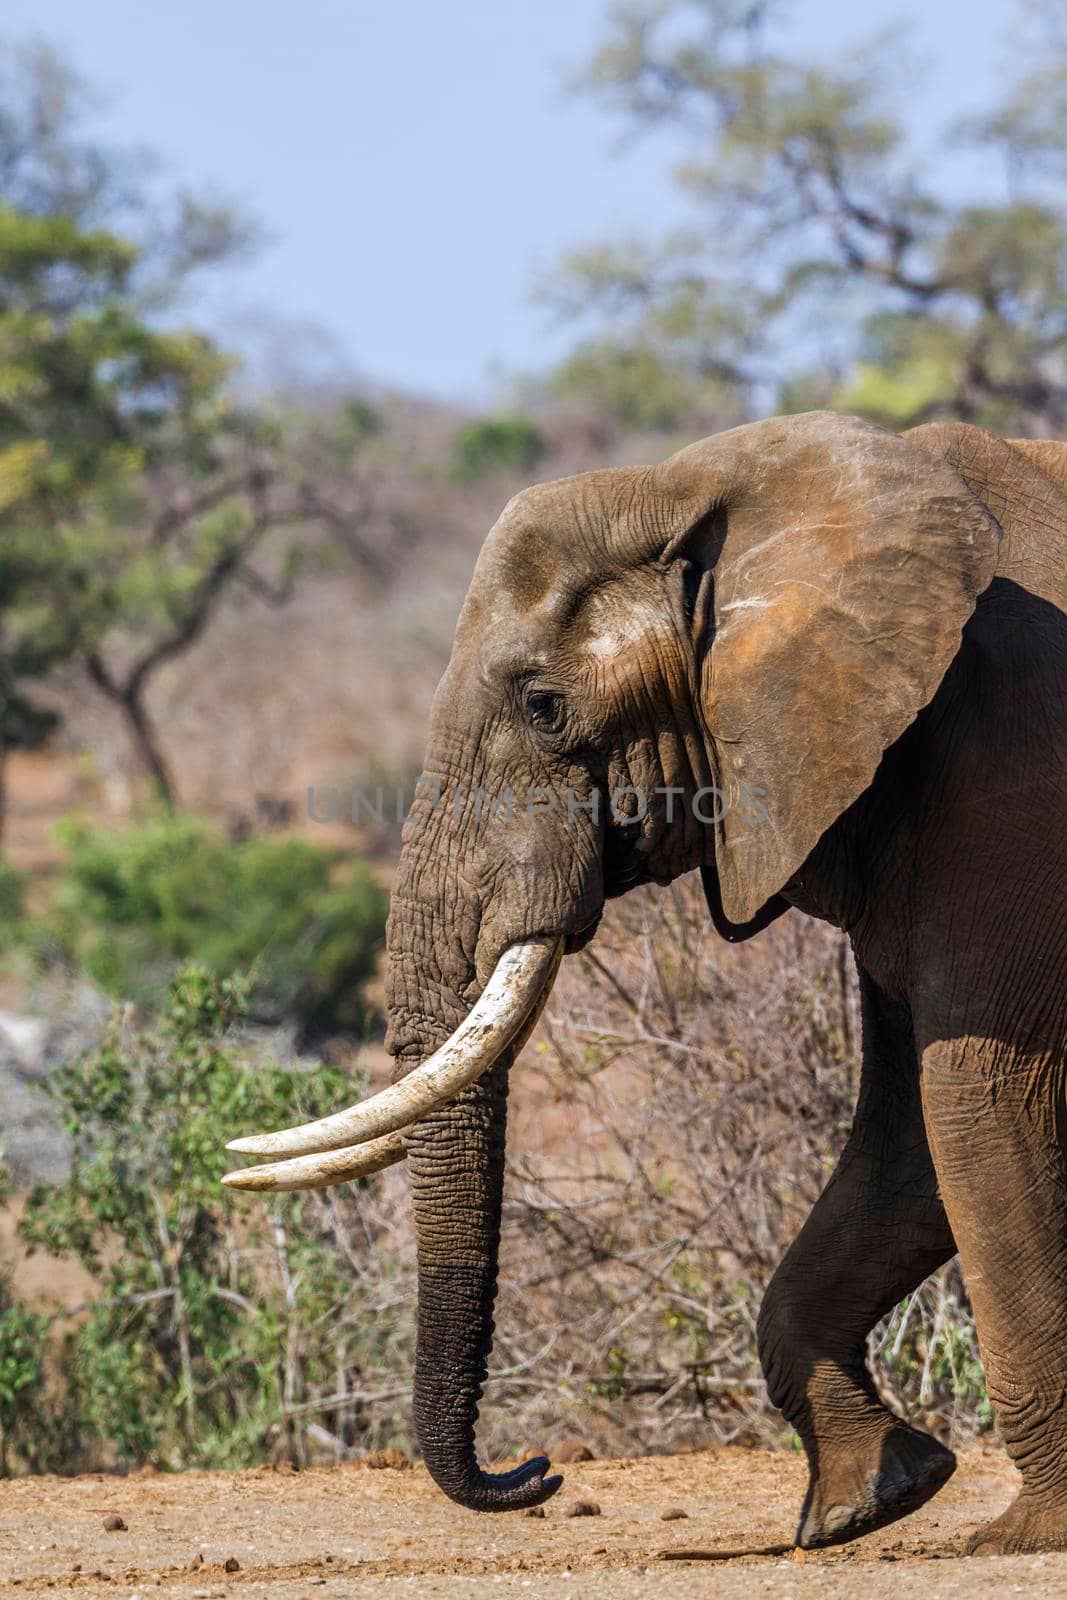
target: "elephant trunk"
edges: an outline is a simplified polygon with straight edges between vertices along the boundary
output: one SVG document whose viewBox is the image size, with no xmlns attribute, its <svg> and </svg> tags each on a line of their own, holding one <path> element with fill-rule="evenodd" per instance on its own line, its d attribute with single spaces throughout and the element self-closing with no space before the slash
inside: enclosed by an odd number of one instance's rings
<svg viewBox="0 0 1067 1600">
<path fill-rule="evenodd" d="M 479 1469 L 475 1447 L 475 1427 L 492 1344 L 504 1176 L 508 1072 L 550 990 L 560 953 L 559 940 L 542 941 L 543 955 L 521 974 L 523 1023 L 496 1044 L 496 1062 L 447 1102 L 429 1110 L 404 1131 L 417 1246 L 418 1298 L 414 1415 L 417 1442 L 433 1479 L 454 1501 L 476 1510 L 507 1510 L 533 1506 L 553 1494 L 560 1480 L 545 1477 L 548 1461 L 532 1459 L 513 1473 L 492 1476 Z M 388 936 L 389 1048 L 397 1059 L 397 1077 L 418 1069 L 466 1021 L 504 951 L 524 934 L 520 928 L 487 937 L 482 904 L 464 871 L 461 845 L 449 809 L 427 810 L 405 840 L 392 898 Z M 484 948 L 486 970 L 480 984 L 476 968 L 478 949 Z"/>
<path fill-rule="evenodd" d="M 417 1240 L 418 1270 L 418 1313 L 414 1411 L 416 1437 L 432 1478 L 453 1500 L 479 1511 L 514 1510 L 536 1505 L 554 1493 L 561 1480 L 546 1476 L 547 1459 L 532 1459 L 511 1473 L 490 1476 L 479 1468 L 475 1447 L 475 1426 L 492 1343 L 505 1156 L 508 1052 L 486 1075 L 467 1088 L 458 1099 L 422 1120 L 407 1136 L 408 1162 Z"/>
</svg>

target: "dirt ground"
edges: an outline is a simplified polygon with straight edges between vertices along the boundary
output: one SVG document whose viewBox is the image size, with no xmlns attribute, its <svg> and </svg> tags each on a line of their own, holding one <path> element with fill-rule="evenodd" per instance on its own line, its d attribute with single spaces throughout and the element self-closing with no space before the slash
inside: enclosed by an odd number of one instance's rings
<svg viewBox="0 0 1067 1600">
<path fill-rule="evenodd" d="M 697 1455 L 568 1465 L 564 1487 L 540 1520 L 517 1514 L 486 1518 L 456 1509 L 437 1492 L 421 1469 L 398 1471 L 345 1466 L 296 1474 L 265 1469 L 235 1473 L 24 1479 L 0 1483 L 0 1596 L 22 1599 L 47 1593 L 51 1600 L 145 1600 L 156 1594 L 180 1600 L 225 1600 L 267 1595 L 270 1600 L 316 1600 L 360 1595 L 572 1600 L 654 1596 L 656 1600 L 765 1600 L 884 1600 L 915 1596 L 930 1600 L 985 1600 L 992 1596 L 1067 1597 L 1067 1555 L 979 1560 L 958 1556 L 965 1538 L 978 1523 L 1001 1510 L 1013 1494 L 1013 1470 L 998 1451 L 970 1451 L 941 1495 L 913 1517 L 848 1547 L 794 1559 L 790 1543 L 804 1480 L 803 1463 L 794 1456 L 732 1449 Z M 579 1498 L 600 1506 L 599 1516 L 567 1516 Z M 106 1530 L 108 1516 L 123 1519 L 126 1529 Z M 685 1519 L 661 1520 L 672 1507 L 685 1511 Z"/>
</svg>

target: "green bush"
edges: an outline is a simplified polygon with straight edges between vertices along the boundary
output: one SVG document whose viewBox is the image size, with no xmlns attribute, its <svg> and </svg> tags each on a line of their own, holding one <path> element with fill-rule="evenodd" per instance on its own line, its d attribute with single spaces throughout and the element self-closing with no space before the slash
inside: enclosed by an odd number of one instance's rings
<svg viewBox="0 0 1067 1600">
<path fill-rule="evenodd" d="M 159 1024 L 135 1033 L 121 1012 L 100 1048 L 57 1073 L 52 1084 L 73 1149 L 69 1178 L 32 1191 L 19 1230 L 29 1246 L 78 1263 L 96 1279 L 98 1292 L 63 1339 L 47 1407 L 35 1395 L 40 1372 L 27 1355 L 24 1331 L 0 1314 L 0 1424 L 33 1436 L 32 1464 L 67 1470 L 96 1464 L 235 1465 L 261 1460 L 271 1450 L 302 1461 L 308 1420 L 321 1416 L 344 1444 L 366 1437 L 359 1410 L 359 1373 L 379 1352 L 379 1341 L 397 1341 L 396 1318 L 362 1304 L 361 1293 L 380 1295 L 377 1282 L 362 1283 L 353 1263 L 352 1238 L 361 1218 L 356 1186 L 329 1196 L 233 1197 L 221 1188 L 225 1140 L 237 1131 L 318 1117 L 357 1097 L 361 1088 L 336 1066 L 305 1074 L 247 1062 L 225 1045 L 226 1028 L 243 1007 L 244 985 L 190 968 L 174 982 Z M 360 1233 L 367 1251 L 375 1248 L 366 1220 Z"/>
<path fill-rule="evenodd" d="M 529 471 L 544 457 L 546 446 L 544 437 L 535 424 L 523 417 L 501 416 L 472 422 L 459 429 L 454 437 L 449 475 L 454 483 L 469 483 L 500 471 Z"/>
<path fill-rule="evenodd" d="M 0 1475 L 6 1476 L 10 1470 L 12 1451 L 17 1450 L 31 1458 L 36 1447 L 32 1425 L 40 1410 L 44 1382 L 43 1353 L 48 1318 L 13 1302 L 6 1280 L 0 1283 Z"/>
<path fill-rule="evenodd" d="M 120 833 L 70 824 L 62 831 L 68 854 L 63 878 L 52 906 L 37 929 L 38 950 L 45 960 L 61 957 L 85 971 L 105 992 L 152 1008 L 159 1005 L 177 968 L 192 958 L 220 978 L 246 971 L 251 979 L 249 1007 L 256 1019 L 273 1022 L 292 1016 L 310 1031 L 357 1031 L 364 1025 L 363 985 L 372 972 L 384 928 L 388 899 L 362 861 L 340 861 L 335 853 L 304 840 L 253 838 L 233 844 L 222 840 L 200 819 L 176 814 Z"/>
<path fill-rule="evenodd" d="M 598 414 L 608 416 L 626 428 L 657 433 L 675 430 L 691 419 L 719 411 L 729 416 L 727 397 L 713 381 L 695 375 L 684 358 L 675 358 L 646 344 L 605 341 L 583 341 L 552 373 L 552 389 L 560 399 L 585 404 Z"/>
<path fill-rule="evenodd" d="M 24 913 L 23 896 L 23 876 L 0 859 L 0 951 L 8 946 L 19 934 Z"/>
</svg>

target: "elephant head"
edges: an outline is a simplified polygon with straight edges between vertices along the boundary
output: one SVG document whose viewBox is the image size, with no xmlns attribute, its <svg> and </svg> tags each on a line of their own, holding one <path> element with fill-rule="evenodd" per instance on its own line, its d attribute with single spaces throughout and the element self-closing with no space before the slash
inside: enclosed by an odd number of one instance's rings
<svg viewBox="0 0 1067 1600">
<path fill-rule="evenodd" d="M 502 1477 L 482 1472 L 473 1435 L 492 1337 L 503 1177 L 507 1071 L 546 999 L 560 955 L 591 937 L 606 896 L 703 867 L 728 927 L 756 925 L 826 831 L 870 784 L 883 753 L 934 695 L 995 563 L 998 526 L 951 466 L 913 443 L 853 419 L 818 413 L 746 425 L 691 446 L 656 467 L 599 471 L 532 488 L 512 499 L 484 545 L 457 628 L 452 656 L 432 709 L 426 773 L 407 827 L 389 923 L 390 1044 L 401 1077 L 372 1101 L 307 1128 L 235 1143 L 253 1153 L 302 1157 L 234 1176 L 234 1181 L 274 1188 L 335 1181 L 407 1154 L 417 1231 L 419 1288 L 415 1421 L 421 1448 L 437 1483 L 460 1504 L 489 1511 L 535 1504 L 559 1486 L 541 1457 Z"/>
</svg>

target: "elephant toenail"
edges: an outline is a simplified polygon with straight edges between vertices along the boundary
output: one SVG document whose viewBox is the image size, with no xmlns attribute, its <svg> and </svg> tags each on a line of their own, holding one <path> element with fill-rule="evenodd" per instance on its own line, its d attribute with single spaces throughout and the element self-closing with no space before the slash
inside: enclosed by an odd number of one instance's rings
<svg viewBox="0 0 1067 1600">
<path fill-rule="evenodd" d="M 855 1518 L 855 1508 L 850 1505 L 834 1505 L 828 1509 L 823 1519 L 823 1525 L 826 1532 L 830 1534 L 835 1534 L 843 1530 Z"/>
</svg>

